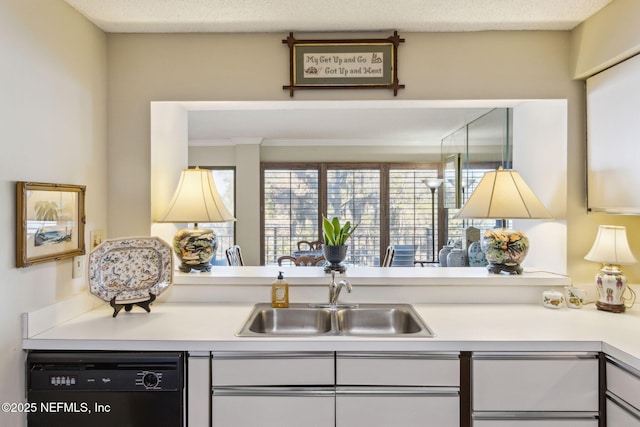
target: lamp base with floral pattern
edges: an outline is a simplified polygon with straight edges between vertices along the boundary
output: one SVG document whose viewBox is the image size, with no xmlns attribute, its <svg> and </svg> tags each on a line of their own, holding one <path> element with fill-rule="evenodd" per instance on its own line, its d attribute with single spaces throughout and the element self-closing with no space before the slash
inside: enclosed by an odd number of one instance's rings
<svg viewBox="0 0 640 427">
<path fill-rule="evenodd" d="M 528 239 L 522 231 L 507 229 L 506 228 L 487 230 L 483 235 L 481 241 L 481 247 L 489 264 L 487 266 L 488 271 L 495 274 L 522 274 L 523 270 L 520 265 L 528 253 L 529 245 Z"/>
</svg>

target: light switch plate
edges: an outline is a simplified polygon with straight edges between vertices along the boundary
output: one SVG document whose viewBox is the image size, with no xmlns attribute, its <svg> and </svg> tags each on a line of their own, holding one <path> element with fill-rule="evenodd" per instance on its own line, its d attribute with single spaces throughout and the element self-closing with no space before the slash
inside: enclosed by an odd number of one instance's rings
<svg viewBox="0 0 640 427">
<path fill-rule="evenodd" d="M 84 270 L 84 264 L 85 256 L 75 256 L 77 257 L 73 257 L 73 263 L 72 278 L 78 278 L 82 277 Z"/>
<path fill-rule="evenodd" d="M 104 241 L 104 230 L 92 230 L 90 233 L 90 250 L 92 250 Z"/>
</svg>

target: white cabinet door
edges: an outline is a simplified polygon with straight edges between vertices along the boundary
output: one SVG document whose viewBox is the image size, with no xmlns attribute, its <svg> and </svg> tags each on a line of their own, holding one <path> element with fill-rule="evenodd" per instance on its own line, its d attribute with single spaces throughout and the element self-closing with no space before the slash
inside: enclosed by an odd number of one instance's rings
<svg viewBox="0 0 640 427">
<path fill-rule="evenodd" d="M 292 385 L 333 385 L 335 381 L 334 352 L 301 352 L 295 353 L 273 352 L 213 352 L 211 379 L 213 387 L 222 386 L 251 386 L 262 385 L 269 386 Z"/>
<path fill-rule="evenodd" d="M 620 362 L 609 359 L 606 364 L 607 390 L 614 394 L 636 408 L 640 408 L 640 379 L 637 375 L 638 373 L 630 367 L 623 365 Z"/>
<path fill-rule="evenodd" d="M 607 421 L 606 423 L 607 427 L 640 427 L 640 411 L 639 411 L 632 407 L 624 408 L 615 402 L 607 398 L 606 408 L 607 414 Z"/>
<path fill-rule="evenodd" d="M 296 390 L 271 387 L 253 388 L 244 387 L 240 388 L 230 388 L 214 389 L 212 401 L 212 427 L 335 427 L 335 396 L 333 388 L 321 389 L 309 389 L 301 390 L 298 386 Z"/>
<path fill-rule="evenodd" d="M 204 352 L 200 353 L 190 352 L 187 361 L 187 411 L 188 427 L 209 427 L 210 399 L 210 395 L 211 391 L 210 386 L 210 352 Z"/>
<path fill-rule="evenodd" d="M 474 353 L 472 360 L 472 369 L 473 411 L 556 411 L 593 412 L 598 411 L 599 404 L 598 395 L 598 360 L 596 354 L 535 353 L 531 354 L 485 353 Z"/>
<path fill-rule="evenodd" d="M 458 387 L 460 383 L 460 365 L 458 353 L 422 353 L 418 352 L 406 353 L 380 353 L 338 352 L 336 358 L 336 381 L 338 385 L 368 385 L 391 386 L 447 386 Z"/>
<path fill-rule="evenodd" d="M 460 375 L 459 353 L 422 353 L 338 352 L 336 356 L 336 427 L 388 427 L 392 426 L 413 427 L 435 426 L 442 427 L 460 427 L 460 401 L 459 397 Z"/>
<path fill-rule="evenodd" d="M 424 390 L 394 387 L 379 388 L 365 387 L 352 388 L 338 387 L 336 393 L 336 427 L 387 427 L 391 426 L 414 427 L 434 426 L 443 427 L 460 427 L 460 410 L 457 389 L 444 389 L 439 393 L 435 390 Z"/>
</svg>

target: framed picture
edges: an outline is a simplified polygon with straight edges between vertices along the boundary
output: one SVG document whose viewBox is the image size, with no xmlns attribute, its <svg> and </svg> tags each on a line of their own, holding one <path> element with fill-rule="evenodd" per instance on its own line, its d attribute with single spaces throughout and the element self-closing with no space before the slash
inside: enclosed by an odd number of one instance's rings
<svg viewBox="0 0 640 427">
<path fill-rule="evenodd" d="M 85 186 L 24 182 L 16 182 L 16 267 L 27 267 L 34 264 L 58 260 L 85 254 L 84 230 L 85 226 Z"/>
<path fill-rule="evenodd" d="M 292 98 L 296 89 L 374 88 L 392 89 L 397 96 L 397 90 L 405 86 L 399 84 L 397 72 L 397 50 L 399 43 L 404 42 L 395 31 L 393 36 L 385 39 L 359 39 L 337 40 L 298 40 L 294 38 L 292 32 L 284 42 L 290 49 L 290 84 L 282 87 L 289 90 Z"/>
</svg>

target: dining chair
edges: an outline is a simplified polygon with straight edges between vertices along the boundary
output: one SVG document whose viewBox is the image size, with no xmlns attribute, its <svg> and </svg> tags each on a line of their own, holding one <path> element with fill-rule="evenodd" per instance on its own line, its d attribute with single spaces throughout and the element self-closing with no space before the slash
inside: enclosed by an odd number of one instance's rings
<svg viewBox="0 0 640 427">
<path fill-rule="evenodd" d="M 388 246 L 386 250 L 385 256 L 381 265 L 381 267 L 391 267 L 395 256 L 395 247 L 393 246 Z"/>
<path fill-rule="evenodd" d="M 316 266 L 325 260 L 324 256 L 314 257 L 304 255 L 296 257 L 288 255 L 280 256 L 277 260 L 279 266 L 281 266 L 283 261 L 288 260 L 295 264 L 297 266 Z"/>
<path fill-rule="evenodd" d="M 323 242 L 318 240 L 319 241 L 307 241 L 303 240 L 297 242 L 297 247 L 299 251 L 304 250 L 321 250 Z"/>
<path fill-rule="evenodd" d="M 237 244 L 226 249 L 225 252 L 229 266 L 245 266 L 243 261 L 240 247 Z"/>
</svg>

